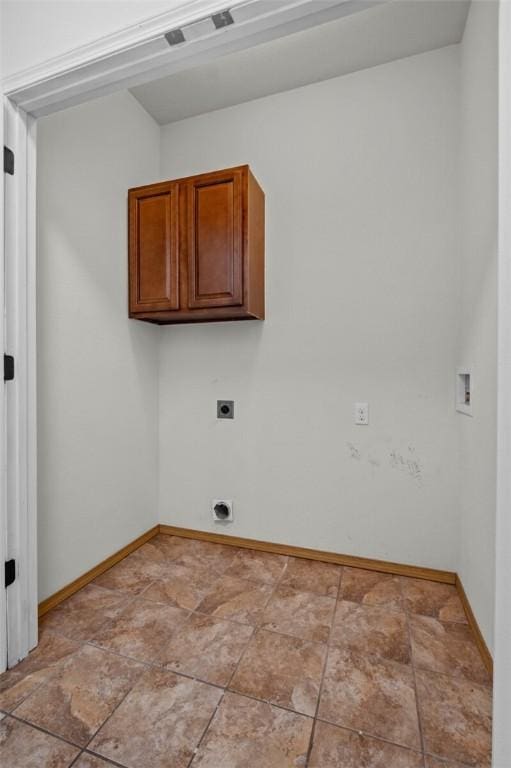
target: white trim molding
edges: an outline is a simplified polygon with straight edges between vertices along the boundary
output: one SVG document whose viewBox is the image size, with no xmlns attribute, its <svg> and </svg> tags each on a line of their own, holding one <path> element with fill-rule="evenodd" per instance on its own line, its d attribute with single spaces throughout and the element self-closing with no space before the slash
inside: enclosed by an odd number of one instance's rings
<svg viewBox="0 0 511 768">
<path fill-rule="evenodd" d="M 337 18 L 359 12 L 385 0 L 246 0 L 228 5 L 235 24 L 216 29 L 209 17 L 216 12 L 225 9 L 226 3 L 218 0 L 193 0 L 158 16 L 48 61 L 44 64 L 22 72 L 2 81 L 3 92 L 28 114 L 39 117 L 112 92 L 150 81 L 199 64 L 205 61 Z M 178 28 L 183 29 L 186 42 L 170 47 L 164 36 L 166 32 Z"/>
<path fill-rule="evenodd" d="M 5 351 L 15 357 L 15 378 L 6 385 L 6 475 L 7 557 L 16 560 L 16 579 L 7 589 L 7 666 L 12 666 L 27 655 L 28 651 L 37 644 L 37 549 L 36 422 L 35 255 L 35 150 L 35 120 L 5 98 L 4 103 L 5 124 L 5 142 L 15 153 L 15 172 L 5 193 Z"/>
<path fill-rule="evenodd" d="M 6 479 L 6 433 L 5 424 L 6 416 L 5 383 L 2 375 L 0 379 L 0 514 L 0 564 L 7 560 L 7 502 Z M 0 297 L 1 303 L 0 310 L 0 335 L 3 351 L 5 351 L 4 324 L 5 292 L 4 287 L 4 246 L 5 242 L 4 233 L 4 188 L 7 181 L 0 185 Z M 0 582 L 0 673 L 6 670 L 7 664 L 7 595 L 3 582 Z M 2 115 L 0 121 L 0 135 L 4 144 L 4 104 L 2 104 Z"/>
<path fill-rule="evenodd" d="M 493 768 L 509 768 L 511 752 L 511 730 L 509 726 L 511 709 L 511 470 L 511 309 L 511 45 L 511 2 L 500 2 L 499 9 L 499 193 L 498 254 L 498 385 L 497 424 L 497 502 L 496 525 L 496 562 L 495 647 L 493 759 Z"/>
</svg>

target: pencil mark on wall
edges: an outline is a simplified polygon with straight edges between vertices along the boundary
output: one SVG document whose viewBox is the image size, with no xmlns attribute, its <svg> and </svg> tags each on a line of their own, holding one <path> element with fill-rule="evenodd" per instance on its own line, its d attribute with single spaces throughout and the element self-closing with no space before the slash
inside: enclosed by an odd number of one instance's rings
<svg viewBox="0 0 511 768">
<path fill-rule="evenodd" d="M 354 459 L 360 461 L 361 457 L 359 449 L 352 443 L 348 441 L 347 446 L 348 450 L 352 459 Z"/>
<path fill-rule="evenodd" d="M 422 481 L 422 467 L 419 460 L 415 455 L 415 449 L 411 446 L 409 446 L 407 456 L 395 450 L 390 451 L 390 464 L 392 468 L 407 474 L 420 484 Z"/>
<path fill-rule="evenodd" d="M 412 479 L 417 485 L 422 486 L 423 480 L 423 467 L 419 458 L 416 454 L 415 446 L 409 445 L 401 451 L 397 449 L 383 449 L 380 455 L 378 449 L 374 447 L 365 450 L 350 442 L 346 442 L 347 451 L 350 458 L 361 463 L 369 466 L 373 475 L 385 467 L 385 456 L 387 456 L 389 464 L 386 465 Z"/>
</svg>

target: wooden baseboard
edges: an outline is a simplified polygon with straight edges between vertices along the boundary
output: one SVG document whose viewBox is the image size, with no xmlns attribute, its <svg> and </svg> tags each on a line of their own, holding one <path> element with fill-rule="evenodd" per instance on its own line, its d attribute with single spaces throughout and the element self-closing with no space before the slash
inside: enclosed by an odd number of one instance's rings
<svg viewBox="0 0 511 768">
<path fill-rule="evenodd" d="M 456 583 L 456 573 L 452 572 L 373 559 L 341 554 L 325 551 L 238 537 L 222 534 L 202 531 L 161 524 L 159 533 L 201 540 L 233 546 L 315 560 L 353 567 L 410 577 L 430 580 L 453 585 Z"/>
<path fill-rule="evenodd" d="M 457 574 L 456 579 L 456 587 L 467 617 L 468 623 L 473 633 L 474 638 L 489 674 L 493 677 L 493 661 L 492 656 L 481 631 L 470 604 L 462 583 L 460 578 Z"/>
<path fill-rule="evenodd" d="M 110 556 L 75 580 L 41 602 L 38 607 L 38 615 L 41 617 L 53 608 L 75 593 L 131 553 L 158 534 L 160 527 L 157 525 L 112 555 Z"/>
<path fill-rule="evenodd" d="M 403 576 L 424 579 L 454 585 L 457 589 L 476 643 L 490 675 L 493 675 L 493 660 L 471 607 L 459 576 L 454 572 L 440 570 L 334 553 L 330 552 L 227 535 L 161 524 L 159 533 L 213 542 L 238 547 L 298 557 L 371 570 Z"/>
<path fill-rule="evenodd" d="M 463 605 L 476 642 L 489 673 L 493 674 L 493 660 L 472 610 L 459 576 L 453 572 L 348 555 L 289 545 L 270 542 L 160 524 L 151 529 L 39 604 L 38 612 L 41 617 L 158 534 L 171 535 L 261 551 L 298 557 L 403 576 L 423 579 L 455 585 Z"/>
</svg>

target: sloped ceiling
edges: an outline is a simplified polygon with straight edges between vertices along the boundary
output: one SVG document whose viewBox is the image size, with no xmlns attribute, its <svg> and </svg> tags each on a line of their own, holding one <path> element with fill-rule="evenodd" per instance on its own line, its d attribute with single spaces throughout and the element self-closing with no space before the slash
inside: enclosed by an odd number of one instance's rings
<svg viewBox="0 0 511 768">
<path fill-rule="evenodd" d="M 390 0 L 349 16 L 226 56 L 209 63 L 133 88 L 131 92 L 158 123 L 164 124 L 352 72 L 459 42 L 462 38 L 469 5 L 465 0 Z"/>
</svg>

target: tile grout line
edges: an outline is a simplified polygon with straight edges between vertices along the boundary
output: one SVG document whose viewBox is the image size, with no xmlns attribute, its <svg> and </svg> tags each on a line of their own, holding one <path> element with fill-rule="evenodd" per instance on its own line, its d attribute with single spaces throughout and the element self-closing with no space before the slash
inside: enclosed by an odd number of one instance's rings
<svg viewBox="0 0 511 768">
<path fill-rule="evenodd" d="M 257 625 L 252 628 L 252 633 L 226 685 L 223 689 L 222 695 L 214 711 L 195 748 L 191 759 L 186 768 L 191 768 L 193 762 L 195 758 L 217 712 L 224 699 L 227 692 L 230 692 L 229 687 L 253 639 L 259 628 Z M 281 574 L 274 584 L 266 602 L 261 610 L 264 611 L 268 605 L 276 590 L 278 585 L 286 572 L 290 557 L 286 556 L 286 562 Z"/>
<path fill-rule="evenodd" d="M 83 747 L 83 751 L 87 750 L 92 742 L 101 730 L 113 716 L 118 709 L 128 696 L 133 690 L 147 670 L 142 671 L 136 680 L 133 684 L 112 710 L 108 716 L 99 726 L 87 742 Z M 100 755 L 103 757 L 100 753 L 94 753 Z"/>
<path fill-rule="evenodd" d="M 192 755 L 189 762 L 187 764 L 187 768 L 191 768 L 193 761 L 194 763 L 195 758 L 198 753 L 200 746 L 205 738 L 207 733 L 216 714 L 225 696 L 226 689 L 224 688 L 220 697 L 214 709 L 212 714 L 207 723 L 200 737 L 192 751 Z"/>
<path fill-rule="evenodd" d="M 105 618 L 105 619 L 94 633 L 92 638 L 88 639 L 76 638 L 66 634 L 58 628 L 49 628 L 44 631 L 70 641 L 78 643 L 82 646 L 88 644 L 93 640 L 94 636 L 113 623 L 124 614 L 125 611 L 132 605 L 136 598 L 128 599 L 127 604 L 121 609 L 116 617 L 112 618 Z M 48 616 L 52 613 L 49 611 L 47 615 Z"/>
<path fill-rule="evenodd" d="M 198 678 L 166 669 L 163 664 L 147 662 L 142 662 L 132 657 L 125 656 L 117 653 L 115 655 L 138 662 L 144 665 L 146 669 L 142 671 L 140 675 L 134 684 L 125 695 L 95 732 L 84 748 L 88 750 L 92 753 L 104 757 L 101 753 L 89 749 L 90 745 L 99 732 L 108 722 L 139 682 L 143 675 L 147 673 L 150 669 L 155 669 L 177 675 L 186 679 L 203 683 L 222 690 L 222 695 L 212 715 L 200 740 L 201 741 L 220 703 L 223 699 L 226 690 L 221 687 L 198 679 Z M 192 614 L 191 610 L 181 626 L 187 622 Z M 100 649 L 108 652 L 108 650 L 91 644 L 87 644 Z M 195 752 L 191 759 L 194 760 Z"/>
<path fill-rule="evenodd" d="M 159 605 L 180 608 L 185 611 L 189 611 L 189 614 L 181 626 L 175 630 L 176 632 L 187 623 L 192 616 L 207 618 L 241 627 L 250 628 L 255 631 L 260 629 L 272 633 L 318 645 L 325 645 L 326 643 L 317 640 L 307 639 L 295 634 L 279 630 L 266 628 L 262 625 L 245 623 L 228 617 L 220 617 L 202 612 L 196 609 L 182 608 L 169 603 L 162 603 L 155 601 L 147 601 Z M 133 660 L 145 665 L 158 668 L 162 666 L 156 662 L 144 661 L 139 658 L 118 652 L 94 642 L 94 637 L 87 640 L 77 640 L 57 630 L 46 630 L 64 639 L 79 643 L 81 648 L 86 645 L 108 652 L 123 658 Z M 188 677 L 194 676 L 172 669 L 177 674 L 184 674 Z M 317 593 L 307 592 L 310 595 L 317 596 Z M 268 601 L 272 598 L 273 592 L 269 596 Z M 330 596 L 326 596 L 335 601 L 336 599 Z M 299 593 L 303 590 L 295 590 Z M 171 637 L 169 643 L 173 641 Z M 207 681 L 202 681 L 213 685 Z M 266 606 L 261 610 L 265 610 Z"/>
<path fill-rule="evenodd" d="M 75 653 L 78 653 L 81 648 L 86 647 L 91 647 L 106 653 L 109 653 L 118 657 L 135 662 L 146 668 L 140 672 L 139 678 L 107 717 L 96 730 L 84 747 L 73 742 L 67 742 L 74 746 L 82 749 L 82 752 L 88 748 L 99 731 L 103 728 L 136 685 L 141 676 L 150 669 L 158 669 L 168 671 L 178 676 L 220 689 L 225 693 L 233 678 L 256 632 L 261 628 L 260 625 L 249 625 L 234 621 L 237 625 L 244 626 L 250 626 L 252 630 L 252 634 L 231 676 L 229 681 L 225 687 L 215 684 L 193 675 L 166 668 L 161 663 L 143 661 L 135 657 L 124 655 L 105 647 L 96 644 L 91 640 L 86 641 L 72 640 L 78 643 L 79 647 Z M 311 718 L 311 716 L 283 706 L 275 703 L 271 703 L 258 697 L 240 693 L 233 691 L 237 695 L 241 695 L 256 701 L 274 706 L 278 709 L 305 717 Z M 265 610 L 279 586 L 285 575 L 289 561 L 287 557 L 287 561 L 279 577 L 274 583 L 262 610 Z M 140 593 L 135 595 L 131 595 L 128 603 L 115 619 L 107 619 L 102 627 L 114 622 L 133 604 L 150 585 L 149 585 Z M 23 721 L 28 725 L 39 729 L 57 738 L 63 738 L 53 733 L 20 718 L 15 718 Z M 188 621 L 192 614 L 211 617 L 207 614 L 203 614 L 196 611 L 190 611 L 182 626 Z M 65 635 L 61 635 L 58 631 L 48 629 L 48 633 L 58 634 L 58 635 L 67 639 L 72 639 Z M 281 632 L 275 632 L 275 634 L 279 634 L 295 638 L 297 638 L 297 636 Z M 216 708 L 215 713 L 223 698 L 223 694 Z M 117 594 L 124 594 L 114 590 L 108 590 Z M 265 583 L 255 580 L 251 580 L 251 582 L 258 583 Z M 230 619 L 222 619 L 228 623 Z M 44 686 L 44 681 L 39 687 Z M 319 645 L 325 645 L 322 643 L 316 643 Z M 209 722 L 206 728 L 206 731 L 209 727 Z M 337 591 L 337 596 L 339 591 L 339 585 Z M 205 730 L 203 736 L 207 733 Z M 66 741 L 68 739 L 61 739 Z M 331 626 L 333 621 L 332 617 Z M 335 615 L 335 610 L 333 616 Z M 202 741 L 202 736 L 200 742 Z"/>
<path fill-rule="evenodd" d="M 257 627 L 252 627 L 252 633 L 236 665 L 234 670 L 229 679 L 216 706 L 214 711 L 209 720 L 199 740 L 196 745 L 187 768 L 191 768 L 193 762 L 199 750 L 201 745 L 204 740 L 214 718 L 223 701 L 234 676 L 238 670 L 238 669 L 245 654 L 257 631 Z M 274 587 L 268 596 L 268 600 L 266 601 L 262 610 L 265 610 L 272 597 L 275 592 L 277 585 L 287 569 L 289 558 L 286 558 L 286 563 L 283 569 L 280 577 L 276 582 Z"/>
<path fill-rule="evenodd" d="M 87 641 L 83 645 L 117 657 L 121 659 L 131 661 L 149 669 L 163 669 L 162 665 L 155 662 L 146 661 L 139 658 L 118 652 L 97 644 L 91 641 Z"/>
<path fill-rule="evenodd" d="M 381 736 L 377 736 L 369 732 L 346 725 L 340 725 L 332 721 L 322 717 L 318 717 L 317 722 L 329 725 L 339 730 L 345 730 L 357 735 L 362 736 L 372 741 L 380 742 L 397 748 L 404 752 L 407 752 L 424 758 L 424 755 L 420 748 L 411 747 L 385 738 Z"/>
<path fill-rule="evenodd" d="M 84 749 L 81 749 L 79 752 L 69 765 L 68 768 L 73 768 L 73 766 L 76 766 L 79 760 L 84 753 Z"/>
<path fill-rule="evenodd" d="M 158 665 L 143 661 L 111 651 L 95 644 L 89 641 L 82 644 L 94 648 L 137 663 L 146 668 L 141 670 L 139 675 L 133 684 L 112 710 L 108 716 L 99 726 L 82 749 L 82 751 L 87 750 L 94 739 L 102 728 L 106 725 L 128 696 L 133 690 L 139 682 L 143 675 L 147 673 L 150 669 L 163 669 L 162 665 Z M 119 618 L 136 600 L 139 595 L 135 595 L 128 603 L 128 604 L 112 622 Z M 97 754 L 102 756 L 101 753 L 95 753 L 91 750 L 92 754 Z M 189 616 L 184 620 L 186 621 Z"/>
<path fill-rule="evenodd" d="M 332 631 L 334 625 L 341 592 L 341 586 L 344 575 L 344 567 L 341 567 L 335 600 L 335 604 L 331 619 L 329 632 L 326 644 L 326 650 L 320 682 L 318 689 L 318 693 L 309 742 L 309 746 L 307 751 L 305 763 L 305 768 L 309 766 L 313 748 L 320 704 L 320 703 L 327 666 L 330 649 L 330 643 Z"/>
<path fill-rule="evenodd" d="M 365 731 L 360 731 L 360 729 L 353 728 L 349 726 L 337 724 L 326 719 L 320 718 L 316 714 L 312 716 L 305 713 L 299 712 L 288 707 L 262 699 L 250 694 L 242 693 L 235 691 L 228 691 L 233 693 L 258 702 L 270 704 L 272 706 L 284 711 L 313 719 L 314 723 L 313 728 L 314 732 L 316 721 L 328 723 L 336 727 L 350 731 L 358 734 L 362 733 L 372 739 L 386 743 L 419 754 L 424 754 L 408 746 L 403 745 Z M 110 653 L 124 659 L 128 659 L 138 663 L 148 669 L 144 670 L 154 669 L 165 670 L 185 679 L 194 680 L 205 685 L 221 689 L 224 693 L 227 692 L 227 688 L 196 676 L 171 669 L 167 669 L 161 665 L 154 663 L 141 661 L 133 657 L 126 656 L 110 650 L 92 644 L 93 647 L 107 653 Z M 31 723 L 31 722 L 15 716 L 15 718 L 50 735 L 65 741 L 67 740 L 53 733 Z M 101 725 L 91 739 L 91 741 L 94 737 L 113 714 L 113 711 L 106 720 Z M 232 673 L 231 680 L 236 672 L 237 668 L 241 662 L 241 657 L 234 672 Z M 252 635 L 243 654 L 243 656 L 254 636 Z M 326 669 L 326 658 L 323 671 L 322 682 L 324 677 L 324 673 Z M 451 676 L 436 672 L 440 676 L 450 677 Z M 78 748 L 80 746 L 72 742 L 67 742 Z M 316 711 L 317 712 L 319 705 L 319 700 L 320 696 L 318 693 L 318 701 Z M 251 627 L 254 631 L 253 634 L 257 631 L 258 627 Z M 332 627 L 335 616 L 335 612 L 332 621 Z M 82 645 L 91 645 L 90 643 L 85 643 Z M 223 695 L 217 707 L 219 706 L 223 697 Z M 89 740 L 87 747 L 83 749 L 87 749 L 90 742 Z M 319 645 L 325 645 L 327 644 L 317 643 Z M 296 638 L 295 636 L 285 635 L 291 637 Z M 374 658 L 379 658 L 376 654 Z M 283 633 L 274 633 L 277 634 L 285 634 Z M 200 614 L 206 616 L 208 614 Z M 249 625 L 241 625 L 245 627 Z M 141 676 L 145 672 L 141 672 Z M 127 695 L 132 691 L 128 691 Z M 101 753 L 93 753 L 97 755 Z M 229 681 L 228 686 L 231 685 Z M 8 715 L 11 713 L 5 713 Z M 338 604 L 339 600 L 336 601 Z"/>
<path fill-rule="evenodd" d="M 82 645 L 86 645 L 108 653 L 111 653 L 121 658 L 132 660 L 150 668 L 166 670 L 180 676 L 200 682 L 215 687 L 224 689 L 228 686 L 236 670 L 232 674 L 230 679 L 226 686 L 219 685 L 203 679 L 197 676 L 173 669 L 155 661 L 147 661 L 112 650 L 107 647 L 94 643 L 94 638 L 87 641 L 83 641 Z M 182 610 L 188 610 L 188 615 L 182 624 L 174 632 L 178 632 L 190 619 L 192 615 L 196 615 L 200 617 L 204 617 L 219 621 L 223 621 L 252 629 L 252 634 L 247 644 L 247 648 L 258 626 L 240 622 L 224 617 L 219 618 L 209 614 L 203 613 L 193 609 L 186 609 L 182 608 Z M 269 594 L 262 610 L 264 610 L 269 602 L 283 573 L 273 586 L 272 590 Z M 147 601 L 160 605 L 181 608 L 180 606 L 174 606 L 170 604 L 157 601 Z M 174 631 L 168 642 L 171 644 Z M 253 583 L 261 584 L 265 582 L 258 581 Z M 237 665 L 238 667 L 241 659 L 241 657 Z"/>
<path fill-rule="evenodd" d="M 422 723 L 422 715 L 419 700 L 419 695 L 414 658 L 414 654 L 410 624 L 410 618 L 409 613 L 406 609 L 406 601 L 402 582 L 400 576 L 399 581 L 400 590 L 403 602 L 404 614 L 405 614 L 409 648 L 410 654 L 410 664 L 412 672 L 415 696 L 417 719 L 418 727 L 423 759 L 423 763 L 425 766 L 425 741 Z"/>
<path fill-rule="evenodd" d="M 110 588 L 103 587 L 92 583 L 95 588 L 110 592 L 125 598 L 129 601 L 122 609 L 117 616 L 111 619 L 106 619 L 98 630 L 99 633 L 108 623 L 114 623 L 135 601 L 140 599 L 148 602 L 189 611 L 186 621 L 194 614 L 232 623 L 242 626 L 248 626 L 252 627 L 257 626 L 246 622 L 242 622 L 230 617 L 217 617 L 212 614 L 208 614 L 199 610 L 200 604 L 193 609 L 188 606 L 184 606 L 168 601 L 155 600 L 151 598 L 147 598 L 145 594 L 154 584 L 165 579 L 156 576 L 151 583 L 144 587 L 140 593 L 133 594 Z M 94 637 L 88 640 L 77 639 L 53 629 L 49 629 L 48 631 L 70 640 L 84 644 L 87 643 L 102 648 L 104 647 L 94 643 Z M 262 610 L 266 609 L 276 589 L 280 584 L 285 575 L 288 563 L 279 577 L 276 583 L 271 586 L 273 587 L 266 601 Z M 240 580 L 259 585 L 271 585 L 268 583 L 252 577 L 241 576 Z M 289 588 L 299 593 L 306 593 L 313 596 L 317 596 L 319 594 L 305 588 L 299 589 L 293 587 Z M 402 609 L 395 608 L 391 606 L 377 604 L 375 607 L 380 607 L 392 612 L 403 613 Z M 267 630 L 286 636 L 302 639 L 300 636 L 279 630 Z M 191 565 L 187 565 L 181 564 L 174 560 L 171 560 L 170 565 L 174 564 L 188 569 L 193 570 Z M 232 563 L 226 565 L 226 571 L 231 567 Z M 335 566 L 342 571 L 344 566 Z M 127 656 L 126 658 L 134 658 L 139 661 L 136 657 Z M 360 604 L 355 601 L 350 601 L 356 605 Z M 309 642 L 320 642 L 312 640 Z M 240 550 L 241 553 L 247 550 Z M 221 575 L 221 571 L 216 572 Z M 280 556 L 283 557 L 292 557 L 290 556 Z M 325 595 L 327 598 L 332 596 Z M 339 598 L 333 598 L 335 601 Z"/>
<path fill-rule="evenodd" d="M 200 738 L 189 765 L 194 761 L 196 752 L 208 732 L 215 714 L 222 702 L 227 691 L 255 636 L 262 628 L 261 624 L 252 625 L 239 622 L 230 618 L 216 617 L 211 614 L 204 614 L 195 609 L 185 609 L 189 612 L 181 625 L 171 632 L 170 644 L 175 633 L 189 622 L 192 615 L 205 616 L 241 626 L 250 626 L 253 631 L 244 649 L 226 686 L 218 685 L 194 676 L 165 667 L 162 663 L 142 661 L 134 657 L 121 654 L 99 645 L 95 645 L 92 640 L 86 641 L 76 640 L 49 628 L 48 632 L 67 639 L 77 643 L 79 647 L 69 656 L 59 660 L 54 666 L 55 670 L 50 670 L 48 679 L 43 680 L 39 685 L 19 702 L 12 712 L 6 712 L 6 716 L 23 723 L 30 727 L 40 731 L 71 745 L 81 750 L 70 765 L 74 765 L 85 751 L 102 756 L 89 748 L 89 746 L 100 730 L 104 727 L 136 685 L 142 676 L 147 673 L 149 669 L 162 669 L 184 678 L 193 680 L 209 686 L 221 689 L 223 692 L 213 713 Z M 55 734 L 16 715 L 15 711 L 28 699 L 53 679 L 61 666 L 65 664 L 67 659 L 73 656 L 86 646 L 96 648 L 108 653 L 133 661 L 147 669 L 141 671 L 139 677 L 92 736 L 84 748 L 65 738 Z M 307 767 L 311 756 L 316 726 L 317 722 L 330 722 L 318 716 L 321 697 L 323 690 L 328 658 L 331 647 L 331 637 L 339 602 L 343 576 L 345 571 L 345 566 L 338 566 L 341 570 L 335 602 L 335 607 L 332 616 L 328 638 L 326 645 L 326 651 L 314 716 L 306 762 Z M 154 603 L 171 607 L 173 603 L 154 601 L 145 597 L 145 593 L 157 582 L 164 580 L 164 577 L 154 577 L 150 583 L 137 594 L 128 594 L 91 582 L 92 586 L 126 598 L 127 602 L 117 617 L 105 620 L 95 634 L 114 622 L 138 600 Z M 405 615 L 410 653 L 410 664 L 414 682 L 419 732 L 422 749 L 422 756 L 424 761 L 426 756 L 420 702 L 417 687 L 417 679 L 416 672 L 421 670 L 415 664 L 412 645 L 410 620 L 413 614 L 403 607 L 402 611 Z M 286 563 L 280 575 L 273 585 L 261 610 L 263 615 L 286 574 L 292 556 L 286 554 Z M 269 704 L 279 709 L 310 718 L 311 716 L 253 696 L 233 691 L 234 694 L 239 695 Z M 367 733 L 368 737 L 403 748 L 415 753 L 416 750 L 371 734 Z M 239 553 L 248 551 L 244 548 L 236 553 L 232 561 L 221 572 L 210 566 L 213 572 L 221 575 L 230 568 Z M 425 669 L 426 673 L 452 679 L 456 675 Z M 187 565 L 177 562 L 180 556 L 170 559 L 169 565 L 181 565 L 186 568 L 193 569 L 192 565 Z M 399 585 L 402 598 L 404 595 L 404 581 L 407 577 L 398 576 Z M 238 578 L 249 583 L 265 584 L 259 580 L 243 576 Z M 364 733 L 356 729 L 332 723 L 336 727 L 359 733 Z M 295 638 L 299 636 L 268 629 L 266 631 Z M 466 625 L 466 622 L 458 622 L 454 621 L 449 623 Z M 487 685 L 476 683 L 482 687 L 491 687 L 491 682 Z M 306 589 L 298 589 L 297 592 L 310 592 Z M 380 605 L 389 611 L 393 609 Z M 214 586 L 207 590 L 208 595 Z M 247 550 L 256 552 L 258 550 Z M 317 593 L 311 592 L 314 596 Z M 420 616 L 426 614 L 416 614 Z"/>
<path fill-rule="evenodd" d="M 85 750 L 76 744 L 56 735 L 49 731 L 47 731 L 39 726 L 28 722 L 18 717 L 12 715 L 8 715 L 8 717 L 11 717 L 17 721 L 22 723 L 33 729 L 43 733 L 57 740 L 70 745 L 78 749 L 78 753 L 72 760 L 66 768 L 71 768 L 76 765 L 80 758 L 84 753 Z"/>
<path fill-rule="evenodd" d="M 110 757 L 106 757 L 89 746 L 91 742 L 114 713 L 115 709 L 112 712 L 101 725 L 85 746 L 80 745 L 54 733 L 42 727 L 25 720 L 17 716 L 7 713 L 6 718 L 10 717 L 30 727 L 80 750 L 75 760 L 83 753 L 86 752 L 118 765 L 122 768 L 127 768 L 124 764 L 118 763 Z M 373 740 L 392 745 L 416 754 L 421 754 L 421 752 L 412 748 L 402 745 L 379 736 L 375 736 L 364 731 L 344 725 L 340 726 L 328 720 L 304 714 L 277 704 L 272 703 L 271 706 L 288 713 L 298 715 L 314 721 L 325 723 L 333 726 L 342 730 L 346 730 L 359 735 L 363 734 Z M 177 675 L 189 680 L 195 680 L 209 686 L 220 688 L 224 693 L 231 692 L 199 679 L 175 673 Z M 265 704 L 269 704 L 269 702 L 247 694 L 242 694 L 232 691 L 233 694 Z M 208 724 L 207 729 L 222 700 L 221 698 Z M 116 706 L 115 710 L 121 705 L 122 701 Z M 128 696 L 131 691 L 129 691 L 124 698 Z M 460 763 L 461 767 L 466 764 Z M 439 757 L 442 761 L 444 758 Z"/>
<path fill-rule="evenodd" d="M 144 671 L 148 671 L 151 669 L 165 671 L 171 673 L 189 680 L 194 680 L 203 684 L 224 690 L 228 688 L 230 692 L 264 703 L 268 703 L 284 711 L 301 715 L 309 718 L 313 716 L 298 711 L 274 702 L 270 702 L 248 693 L 243 693 L 229 688 L 230 684 L 245 653 L 256 632 L 262 628 L 257 626 L 237 623 L 237 626 L 247 627 L 252 629 L 252 634 L 243 652 L 229 681 L 225 686 L 186 672 L 169 667 L 157 662 L 144 661 L 136 657 L 127 655 L 96 644 L 91 641 L 84 642 L 81 647 L 87 646 L 122 659 L 134 662 L 146 668 Z M 275 634 L 316 645 L 326 646 L 326 643 L 322 643 L 318 641 L 309 641 L 294 635 L 265 629 L 265 631 L 271 634 Z M 193 614 L 209 618 L 211 617 L 207 614 Z"/>
<path fill-rule="evenodd" d="M 315 722 L 323 722 L 332 725 L 337 728 L 348 730 L 359 735 L 363 735 L 375 740 L 380 741 L 421 756 L 424 760 L 425 755 L 422 743 L 422 736 L 419 723 L 419 730 L 421 738 L 421 748 L 417 749 L 403 744 L 398 743 L 372 733 L 325 719 L 318 716 L 320 700 L 322 691 L 321 689 L 318 699 L 317 711 L 314 718 Z M 401 609 L 389 608 L 383 604 L 379 604 L 376 606 L 391 613 L 399 613 L 404 616 L 408 626 L 408 614 L 402 602 L 403 607 Z M 339 594 L 336 605 L 336 611 L 339 603 L 343 602 L 340 596 L 342 581 L 342 575 L 339 587 Z M 369 654 L 370 658 L 385 660 L 386 657 L 376 654 Z M 403 577 L 397 576 L 401 597 L 403 597 L 401 581 Z M 411 643 L 409 636 L 410 656 L 410 662 L 409 666 L 412 667 Z M 331 644 L 331 639 L 329 636 L 328 647 L 328 654 L 333 646 Z M 353 603 L 357 605 L 363 606 L 363 603 Z M 323 687 L 324 675 L 323 677 L 321 687 Z M 418 700 L 416 692 L 416 705 Z M 414 677 L 414 689 L 415 687 L 415 675 Z M 408 664 L 403 665 L 408 667 Z"/>
<path fill-rule="evenodd" d="M 222 694 L 214 711 L 204 730 L 204 731 L 196 746 L 190 762 L 187 766 L 190 766 L 203 739 L 224 697 L 227 690 L 227 685 L 225 687 L 208 682 L 200 678 L 170 669 L 167 668 L 162 664 L 147 662 L 139 662 L 150 668 L 163 670 L 187 679 L 196 681 L 222 690 Z M 97 734 L 106 724 L 110 719 L 114 713 L 138 682 L 138 679 L 137 682 L 130 690 L 123 699 L 111 713 L 108 718 L 104 721 L 91 738 L 85 748 L 88 748 L 90 744 Z M 268 604 L 286 570 L 288 562 L 288 557 L 286 563 L 286 564 L 279 579 L 275 583 L 271 592 L 270 592 L 262 610 L 264 610 Z M 257 627 L 252 627 L 253 632 L 242 655 L 239 660 L 235 670 L 232 674 L 228 684 L 229 685 L 255 633 Z M 182 626 L 186 623 L 195 611 L 190 611 Z M 108 652 L 108 649 L 97 646 L 91 643 L 86 643 L 95 647 Z M 115 654 L 122 657 L 131 659 L 135 661 L 140 661 L 132 657 L 128 657 L 121 654 Z M 200 614 L 197 612 L 198 615 L 208 616 L 208 614 Z M 141 594 L 147 590 L 149 586 L 143 590 Z M 252 626 L 250 625 L 242 624 L 241 626 Z M 172 638 L 170 638 L 168 643 L 172 642 Z M 289 712 L 294 710 L 285 710 Z M 258 698 L 254 700 L 260 701 Z M 260 582 L 254 582 L 255 583 L 262 583 Z"/>
<path fill-rule="evenodd" d="M 33 695 L 39 691 L 49 680 L 45 680 L 40 683 L 31 691 L 23 698 L 17 703 L 11 711 L 6 711 L 6 715 L 11 715 L 26 701 Z"/>
<path fill-rule="evenodd" d="M 259 623 L 253 626 L 253 632 L 234 669 L 225 688 L 227 690 L 229 689 L 233 679 L 237 672 L 246 653 L 256 634 L 261 628 L 261 624 Z M 287 570 L 289 562 L 289 557 L 286 555 L 286 562 L 279 577 L 274 583 L 266 601 L 261 609 L 261 614 L 266 610 Z"/>
<path fill-rule="evenodd" d="M 5 710 L 6 714 L 11 715 L 26 701 L 33 695 L 34 695 L 45 685 L 50 682 L 57 673 L 60 666 L 65 664 L 67 660 L 76 654 L 83 647 L 84 643 L 77 641 L 71 641 L 71 639 L 57 633 L 47 630 L 48 634 L 55 634 L 59 637 L 78 644 L 79 647 L 72 653 L 59 659 L 55 664 L 49 666 L 50 671 L 49 673 L 49 677 L 43 680 L 31 691 L 18 702 L 10 712 Z M 7 669 L 5 674 L 11 670 Z M 18 717 L 17 719 L 23 720 Z M 26 676 L 28 677 L 30 673 Z"/>
<path fill-rule="evenodd" d="M 138 683 L 143 674 L 149 670 L 143 669 L 137 679 L 113 709 L 105 720 L 97 728 L 85 745 L 81 745 L 55 733 L 11 713 L 14 718 L 28 725 L 63 741 L 81 750 L 71 765 L 72 765 L 89 746 L 99 732 L 110 719 Z M 99 650 L 105 651 L 105 649 L 101 649 L 89 643 L 83 643 L 79 648 L 83 648 L 84 646 L 93 647 Z M 139 662 L 138 663 L 151 669 L 151 665 L 147 665 L 143 663 Z M 120 657 L 135 661 L 131 657 Z M 122 656 L 119 654 L 113 654 L 117 656 Z M 45 684 L 43 682 L 40 687 Z M 75 652 L 78 653 L 80 649 Z"/>
<path fill-rule="evenodd" d="M 417 667 L 417 671 L 430 676 L 437 676 L 460 683 L 464 683 L 477 688 L 481 688 L 491 693 L 492 686 L 477 682 L 470 679 L 465 676 L 454 675 L 443 671 Z"/>
<path fill-rule="evenodd" d="M 104 761 L 106 766 L 112 765 L 118 768 L 130 768 L 124 764 L 120 763 L 115 760 L 111 758 L 105 758 L 103 755 L 85 747 L 84 749 L 79 757 L 83 755 L 89 755 L 95 758 L 99 758 Z"/>
<path fill-rule="evenodd" d="M 32 728 L 52 737 L 69 745 L 77 749 L 82 750 L 85 748 L 83 746 L 61 735 L 55 733 L 37 724 L 27 720 L 13 713 L 11 713 L 6 717 L 10 717 Z"/>
</svg>

